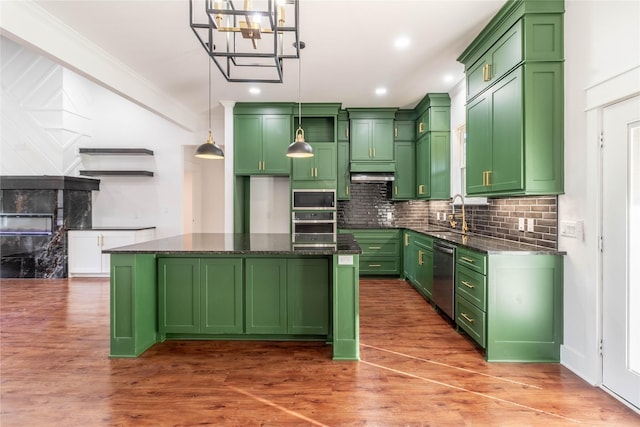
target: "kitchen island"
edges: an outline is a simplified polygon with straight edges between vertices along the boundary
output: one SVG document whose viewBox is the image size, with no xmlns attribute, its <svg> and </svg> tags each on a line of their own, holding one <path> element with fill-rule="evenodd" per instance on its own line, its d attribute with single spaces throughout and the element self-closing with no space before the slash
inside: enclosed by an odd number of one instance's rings
<svg viewBox="0 0 640 427">
<path fill-rule="evenodd" d="M 333 360 L 359 360 L 358 287 L 360 248 L 351 234 L 339 234 L 335 245 L 323 247 L 295 247 L 289 234 L 186 234 L 102 251 L 111 254 L 110 279 L 111 304 L 110 309 L 110 357 L 137 357 L 154 344 L 169 339 L 212 340 L 304 340 L 323 341 L 333 346 Z"/>
</svg>

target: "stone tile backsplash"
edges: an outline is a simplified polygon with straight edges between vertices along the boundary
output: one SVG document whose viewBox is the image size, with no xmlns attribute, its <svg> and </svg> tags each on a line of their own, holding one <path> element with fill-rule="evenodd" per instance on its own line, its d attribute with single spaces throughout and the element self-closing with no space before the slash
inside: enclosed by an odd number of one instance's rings
<svg viewBox="0 0 640 427">
<path fill-rule="evenodd" d="M 486 205 L 466 205 L 465 209 L 469 232 L 557 249 L 558 218 L 557 213 L 557 196 L 543 196 L 539 197 L 516 197 L 488 199 Z M 448 201 L 425 201 L 417 200 L 396 202 L 391 200 L 391 185 L 387 183 L 351 183 L 351 201 L 338 201 L 337 218 L 339 228 L 369 228 L 402 227 L 425 228 L 436 226 L 451 228 L 447 218 L 453 209 Z M 526 224 L 529 219 L 533 220 L 534 231 L 518 231 L 518 218 L 523 218 Z M 460 229 L 462 221 L 458 218 L 458 224 L 456 228 Z M 461 213 L 460 206 L 456 205 L 456 213 Z"/>
</svg>

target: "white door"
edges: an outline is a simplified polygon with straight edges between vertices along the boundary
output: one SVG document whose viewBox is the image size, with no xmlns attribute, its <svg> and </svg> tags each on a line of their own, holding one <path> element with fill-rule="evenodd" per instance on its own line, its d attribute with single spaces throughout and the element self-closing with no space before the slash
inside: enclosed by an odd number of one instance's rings
<svg viewBox="0 0 640 427">
<path fill-rule="evenodd" d="M 602 190 L 603 288 L 603 386 L 640 409 L 640 96 L 631 99 L 612 105 L 603 109 Z"/>
</svg>

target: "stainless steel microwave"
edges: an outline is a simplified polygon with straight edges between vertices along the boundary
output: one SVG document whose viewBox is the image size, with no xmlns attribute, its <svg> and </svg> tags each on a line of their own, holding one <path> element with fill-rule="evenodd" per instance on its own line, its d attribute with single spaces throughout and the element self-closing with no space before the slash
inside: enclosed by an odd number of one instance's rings
<svg viewBox="0 0 640 427">
<path fill-rule="evenodd" d="M 336 210 L 336 189 L 292 189 L 292 210 Z"/>
</svg>

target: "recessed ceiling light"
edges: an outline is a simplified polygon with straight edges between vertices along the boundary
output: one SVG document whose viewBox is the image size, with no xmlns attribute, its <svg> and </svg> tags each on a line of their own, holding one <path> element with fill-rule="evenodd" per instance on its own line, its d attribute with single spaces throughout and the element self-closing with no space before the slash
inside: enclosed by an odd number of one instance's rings
<svg viewBox="0 0 640 427">
<path fill-rule="evenodd" d="M 376 88 L 375 93 L 376 95 L 381 96 L 386 94 L 387 93 L 387 89 L 383 87 L 378 87 L 380 88 Z"/>
<path fill-rule="evenodd" d="M 453 82 L 454 78 L 453 75 L 449 74 L 448 74 L 444 76 L 443 79 L 446 83 L 450 83 Z"/>
<path fill-rule="evenodd" d="M 256 95 L 261 93 L 261 92 L 260 88 L 255 87 L 251 87 L 249 90 L 250 93 Z"/>
<path fill-rule="evenodd" d="M 394 46 L 399 50 L 403 50 L 408 48 L 410 46 L 411 42 L 410 38 L 406 36 L 401 36 L 396 38 L 394 42 Z"/>
</svg>

